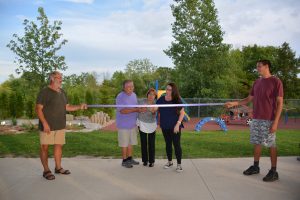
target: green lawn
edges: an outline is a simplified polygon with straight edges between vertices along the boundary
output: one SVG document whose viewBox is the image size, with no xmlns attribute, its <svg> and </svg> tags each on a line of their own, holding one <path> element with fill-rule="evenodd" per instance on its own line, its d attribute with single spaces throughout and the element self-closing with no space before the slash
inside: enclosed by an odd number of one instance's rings
<svg viewBox="0 0 300 200">
<path fill-rule="evenodd" d="M 252 146 L 249 142 L 249 131 L 229 131 L 225 133 L 221 131 L 204 131 L 199 133 L 193 132 L 182 132 L 182 140 L 183 158 L 213 158 L 236 157 L 247 157 L 252 156 Z M 97 131 L 89 133 L 67 133 L 67 143 L 64 147 L 63 157 L 86 156 L 94 156 L 120 158 L 120 149 L 117 144 L 117 132 L 102 132 Z M 17 135 L 0 135 L 0 157 L 19 157 L 39 157 L 39 138 L 37 132 L 31 132 Z M 279 156 L 300 156 L 300 130 L 279 130 L 277 133 L 277 143 Z M 162 134 L 158 132 L 156 140 L 156 158 L 166 158 L 164 140 Z M 135 156 L 140 158 L 140 147 L 139 145 L 135 147 Z M 268 155 L 268 150 L 264 148 L 263 153 L 264 157 Z M 52 157 L 52 147 L 50 154 Z"/>
</svg>

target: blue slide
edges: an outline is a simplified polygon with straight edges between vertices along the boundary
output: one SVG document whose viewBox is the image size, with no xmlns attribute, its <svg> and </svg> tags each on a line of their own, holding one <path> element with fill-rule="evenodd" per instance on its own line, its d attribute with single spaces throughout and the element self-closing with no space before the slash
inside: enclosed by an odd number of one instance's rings
<svg viewBox="0 0 300 200">
<path fill-rule="evenodd" d="M 199 132 L 204 124 L 211 121 L 215 121 L 220 127 L 223 131 L 226 131 L 224 132 L 228 131 L 227 127 L 224 121 L 225 120 L 220 119 L 222 118 L 207 117 L 205 118 L 204 118 L 195 126 L 195 130 Z"/>
</svg>

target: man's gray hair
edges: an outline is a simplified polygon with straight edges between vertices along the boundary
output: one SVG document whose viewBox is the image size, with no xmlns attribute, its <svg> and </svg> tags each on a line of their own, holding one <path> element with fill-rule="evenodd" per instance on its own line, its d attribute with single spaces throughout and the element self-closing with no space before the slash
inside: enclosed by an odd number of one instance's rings
<svg viewBox="0 0 300 200">
<path fill-rule="evenodd" d="M 131 83 L 132 82 L 133 84 L 133 80 L 124 80 L 123 83 L 122 87 L 123 85 L 123 89 L 124 89 L 127 83 Z"/>
<path fill-rule="evenodd" d="M 49 82 L 51 83 L 53 80 L 54 76 L 60 74 L 60 75 L 62 74 L 58 71 L 54 71 L 50 73 L 49 76 Z"/>
</svg>

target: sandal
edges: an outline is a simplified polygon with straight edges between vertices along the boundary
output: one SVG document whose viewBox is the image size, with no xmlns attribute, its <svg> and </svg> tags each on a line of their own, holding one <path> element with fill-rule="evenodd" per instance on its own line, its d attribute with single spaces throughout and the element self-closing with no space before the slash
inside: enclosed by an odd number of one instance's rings
<svg viewBox="0 0 300 200">
<path fill-rule="evenodd" d="M 45 171 L 47 172 L 43 172 L 43 177 L 48 180 L 54 180 L 55 178 L 55 177 L 52 173 L 51 171 Z"/>
<path fill-rule="evenodd" d="M 55 167 L 55 173 L 57 174 L 61 174 L 68 175 L 72 173 L 68 170 L 62 169 L 64 168 L 56 169 Z"/>
</svg>

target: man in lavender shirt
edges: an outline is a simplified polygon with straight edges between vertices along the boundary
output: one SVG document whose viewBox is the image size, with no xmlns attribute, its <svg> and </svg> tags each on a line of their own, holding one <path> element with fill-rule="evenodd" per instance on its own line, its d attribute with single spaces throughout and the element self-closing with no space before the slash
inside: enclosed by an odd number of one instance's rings
<svg viewBox="0 0 300 200">
<path fill-rule="evenodd" d="M 131 168 L 135 165 L 140 164 L 132 158 L 133 150 L 132 145 L 137 145 L 137 125 L 136 127 L 137 113 L 140 112 L 145 112 L 147 108 L 117 108 L 116 119 L 116 123 L 118 130 L 118 141 L 119 145 L 122 149 L 122 159 L 123 157 L 122 166 L 127 168 Z M 138 105 L 136 94 L 132 91 L 134 91 L 134 85 L 132 80 L 125 80 L 123 83 L 123 91 L 118 94 L 116 100 L 116 105 Z"/>
</svg>

